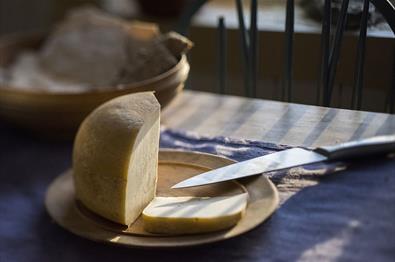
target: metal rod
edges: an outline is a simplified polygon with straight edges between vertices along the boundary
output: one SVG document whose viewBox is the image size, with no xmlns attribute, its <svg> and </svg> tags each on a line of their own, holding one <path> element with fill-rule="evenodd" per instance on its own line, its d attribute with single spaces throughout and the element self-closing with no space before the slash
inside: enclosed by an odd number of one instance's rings
<svg viewBox="0 0 395 262">
<path fill-rule="evenodd" d="M 389 106 L 389 112 L 390 114 L 394 114 L 395 112 L 395 71 L 394 69 L 393 75 L 392 86 L 392 90 L 390 91 Z"/>
<path fill-rule="evenodd" d="M 337 23 L 335 36 L 333 48 L 330 56 L 329 65 L 329 72 L 328 89 L 325 98 L 324 105 L 329 106 L 330 104 L 336 73 L 337 66 L 340 54 L 344 30 L 345 30 L 347 20 L 347 11 L 349 3 L 349 0 L 343 0 L 340 12 L 340 16 Z"/>
<path fill-rule="evenodd" d="M 257 49 L 258 45 L 257 22 L 257 0 L 251 0 L 251 10 L 250 31 L 250 42 L 249 40 L 250 48 L 250 81 L 251 85 L 249 97 L 255 97 L 256 95 L 257 70 Z"/>
<path fill-rule="evenodd" d="M 331 0 L 325 0 L 324 7 L 323 19 L 322 23 L 321 44 L 321 76 L 322 90 L 320 85 L 317 86 L 317 93 L 316 102 L 318 106 L 323 102 L 321 98 L 321 90 L 325 97 L 326 96 L 328 88 L 329 70 L 328 69 L 329 64 L 330 44 L 330 38 L 331 16 Z"/>
<path fill-rule="evenodd" d="M 362 13 L 360 27 L 360 32 L 358 41 L 357 52 L 356 71 L 354 80 L 354 84 L 352 98 L 352 108 L 359 110 L 361 109 L 362 97 L 363 86 L 364 76 L 365 52 L 366 41 L 367 25 L 369 5 L 369 0 L 364 0 L 363 12 Z"/>
<path fill-rule="evenodd" d="M 241 31 L 241 38 L 243 53 L 245 62 L 246 61 L 248 61 L 248 54 L 249 56 L 248 47 L 249 45 L 247 35 L 248 37 L 248 32 L 245 25 L 244 19 L 243 8 L 241 2 L 241 0 L 236 0 L 237 13 L 238 17 L 239 27 Z"/>
<path fill-rule="evenodd" d="M 287 0 L 286 7 L 286 11 L 285 34 L 285 65 L 284 72 L 285 78 L 284 76 L 283 97 L 286 94 L 286 98 L 289 103 L 292 98 L 292 89 L 293 55 L 293 50 L 294 28 L 294 0 Z"/>
<path fill-rule="evenodd" d="M 392 72 L 393 70 L 392 77 L 392 85 L 390 86 L 388 100 L 389 113 L 394 114 L 395 112 L 395 49 L 394 47 L 393 58 L 393 67 Z"/>
<path fill-rule="evenodd" d="M 226 70 L 227 61 L 227 57 L 226 28 L 225 21 L 224 17 L 219 17 L 218 20 L 218 61 L 219 83 L 219 92 L 224 95 L 226 88 L 226 81 L 227 77 Z"/>
<path fill-rule="evenodd" d="M 243 53 L 242 58 L 244 69 L 244 83 L 247 97 L 251 91 L 249 78 L 250 78 L 249 73 L 250 72 L 249 68 L 250 64 L 249 59 L 249 45 L 248 32 L 246 28 L 244 20 L 243 7 L 241 1 L 242 0 L 236 0 L 236 7 L 239 25 L 239 28 L 241 37 L 242 51 L 243 49 L 242 55 Z"/>
</svg>

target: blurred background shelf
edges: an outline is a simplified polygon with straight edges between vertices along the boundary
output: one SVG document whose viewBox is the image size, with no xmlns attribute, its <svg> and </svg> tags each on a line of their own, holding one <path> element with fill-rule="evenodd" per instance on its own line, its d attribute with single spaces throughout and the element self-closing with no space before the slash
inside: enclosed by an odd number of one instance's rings
<svg viewBox="0 0 395 262">
<path fill-rule="evenodd" d="M 190 79 L 191 89 L 208 91 L 219 90 L 212 76 L 217 72 L 216 57 L 216 29 L 218 16 L 224 16 L 228 30 L 228 93 L 235 95 L 244 95 L 240 38 L 238 30 L 238 22 L 234 5 L 234 1 L 218 0 L 211 1 L 202 8 L 196 16 L 190 29 L 190 38 L 196 43 L 190 59 L 192 65 Z M 280 100 L 283 75 L 284 47 L 285 1 L 278 0 L 276 1 L 259 1 L 258 22 L 260 47 L 259 60 L 260 64 L 258 78 L 257 97 L 269 99 Z M 316 87 L 318 83 L 320 66 L 320 46 L 321 24 L 308 17 L 300 5 L 300 0 L 295 3 L 294 74 L 293 72 L 294 92 L 293 103 L 316 104 Z M 383 111 L 385 98 L 392 83 L 392 78 L 394 70 L 394 35 L 386 22 L 368 29 L 365 71 L 365 88 L 362 109 L 372 111 Z M 332 106 L 349 109 L 354 81 L 354 73 L 358 35 L 357 31 L 348 31 L 344 38 L 335 86 Z M 249 22 L 248 12 L 245 12 L 247 25 Z"/>
<path fill-rule="evenodd" d="M 243 83 L 243 72 L 241 56 L 241 46 L 234 0 L 214 0 L 208 2 L 195 16 L 189 31 L 189 37 L 196 43 L 190 55 L 191 70 L 188 88 L 201 91 L 218 92 L 216 51 L 217 45 L 217 16 L 223 16 L 228 30 L 228 85 L 225 92 L 234 95 L 245 96 L 245 90 Z M 163 31 L 174 29 L 178 19 L 177 15 L 166 17 L 142 13 L 137 1 L 128 0 L 76 1 L 54 1 L 44 0 L 28 1 L 16 0 L 12 1 L 0 0 L 0 34 L 20 31 L 46 29 L 59 19 L 68 8 L 79 4 L 94 3 L 100 5 L 111 12 L 130 18 L 156 22 L 160 25 Z M 281 89 L 283 76 L 285 7 L 285 0 L 260 0 L 258 14 L 259 44 L 259 67 L 257 97 L 261 98 L 279 100 L 281 96 Z M 316 87 L 318 83 L 320 63 L 320 42 L 321 24 L 307 16 L 303 8 L 299 5 L 300 1 L 296 0 L 295 13 L 294 64 L 294 94 L 293 103 L 316 104 Z M 366 55 L 364 99 L 362 105 L 362 110 L 375 111 L 384 111 L 384 102 L 393 80 L 395 51 L 394 35 L 387 25 L 383 23 L 368 29 Z M 354 74 L 358 33 L 353 31 L 348 31 L 344 38 L 335 86 L 332 107 L 350 108 L 351 97 Z M 191 1 L 174 0 L 165 2 L 170 6 L 172 2 L 182 7 L 182 3 Z M 245 11 L 247 26 L 249 22 L 248 12 Z"/>
</svg>

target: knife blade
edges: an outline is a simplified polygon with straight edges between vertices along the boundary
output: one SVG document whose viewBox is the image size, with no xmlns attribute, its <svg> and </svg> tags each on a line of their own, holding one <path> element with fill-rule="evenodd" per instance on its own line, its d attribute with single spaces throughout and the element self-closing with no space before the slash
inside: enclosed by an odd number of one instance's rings
<svg viewBox="0 0 395 262">
<path fill-rule="evenodd" d="M 289 168 L 309 164 L 325 161 L 344 160 L 355 158 L 395 152 L 395 135 L 378 136 L 360 140 L 348 142 L 336 145 L 319 147 L 313 150 L 309 150 L 301 148 L 293 148 L 251 159 L 206 172 L 180 182 L 173 186 L 172 189 L 191 187 L 204 185 L 227 181 L 236 179 Z"/>
</svg>

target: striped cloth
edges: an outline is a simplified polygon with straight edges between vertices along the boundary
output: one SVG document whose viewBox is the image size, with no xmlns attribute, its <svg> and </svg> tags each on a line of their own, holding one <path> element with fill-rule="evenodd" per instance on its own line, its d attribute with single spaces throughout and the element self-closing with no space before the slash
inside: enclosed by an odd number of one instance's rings
<svg viewBox="0 0 395 262">
<path fill-rule="evenodd" d="M 255 229 L 234 239 L 215 244 L 186 249 L 162 250 L 144 250 L 130 249 L 96 243 L 71 234 L 52 221 L 47 213 L 43 204 L 47 187 L 57 176 L 70 166 L 71 143 L 56 144 L 34 139 L 20 134 L 12 129 L 0 128 L 0 146 L 2 150 L 0 157 L 0 262 L 7 261 L 133 261 L 318 261 L 395 261 L 395 161 L 383 157 L 361 161 L 347 169 L 340 172 L 322 175 L 331 171 L 338 165 L 314 165 L 285 172 L 275 172 L 268 175 L 277 186 L 282 203 L 271 218 Z M 232 139 L 221 137 L 202 137 L 195 134 L 171 130 L 164 128 L 161 135 L 161 147 L 207 152 L 224 156 L 240 161 L 287 148 L 283 146 L 254 141 Z"/>
<path fill-rule="evenodd" d="M 213 137 L 205 137 L 191 132 L 175 130 L 162 127 L 160 145 L 161 148 L 167 148 L 190 151 L 194 151 L 208 153 L 225 157 L 238 161 L 242 161 L 272 153 L 291 148 L 290 146 L 274 144 L 260 141 L 256 141 L 244 139 L 235 139 L 221 136 Z M 276 184 L 279 189 L 281 202 L 291 196 L 290 192 L 295 193 L 297 188 L 300 189 L 306 186 L 316 184 L 320 176 L 329 173 L 333 173 L 334 171 L 343 169 L 345 163 L 339 162 L 329 164 L 321 163 L 312 164 L 301 167 L 293 168 L 287 171 L 278 171 L 265 174 L 268 177 Z M 292 184 L 292 191 L 289 185 Z M 286 189 L 283 193 L 284 186 Z"/>
<path fill-rule="evenodd" d="M 395 160 L 382 157 L 361 161 L 352 163 L 316 164 L 292 169 L 286 172 L 273 172 L 267 175 L 275 184 L 280 194 L 280 206 L 271 218 L 252 232 L 228 245 L 221 248 L 206 249 L 204 253 L 210 254 L 217 258 L 222 257 L 226 260 L 233 257 L 238 257 L 242 260 L 261 261 L 329 261 L 395 261 Z M 206 137 L 191 133 L 162 128 L 160 147 L 206 152 L 226 157 L 239 161 L 279 151 L 290 147 L 262 142 L 227 138 L 223 137 Z"/>
</svg>

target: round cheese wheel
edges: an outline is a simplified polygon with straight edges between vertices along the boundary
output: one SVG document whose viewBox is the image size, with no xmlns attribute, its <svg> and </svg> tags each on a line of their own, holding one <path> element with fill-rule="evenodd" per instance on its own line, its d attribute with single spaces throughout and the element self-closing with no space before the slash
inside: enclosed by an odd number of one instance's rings
<svg viewBox="0 0 395 262">
<path fill-rule="evenodd" d="M 160 124 L 160 106 L 152 92 L 146 92 L 122 96 L 105 103 L 92 112 L 81 124 L 74 143 L 73 156 L 73 175 L 77 199 L 86 207 L 95 213 L 105 218 L 120 224 L 129 225 L 139 216 L 144 208 L 155 196 L 157 177 Z"/>
</svg>

